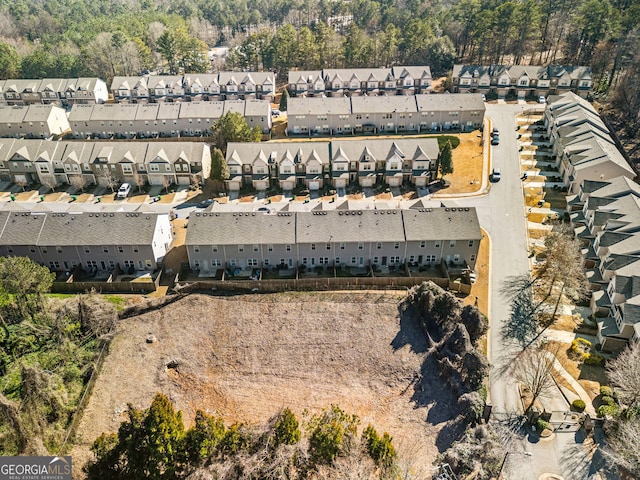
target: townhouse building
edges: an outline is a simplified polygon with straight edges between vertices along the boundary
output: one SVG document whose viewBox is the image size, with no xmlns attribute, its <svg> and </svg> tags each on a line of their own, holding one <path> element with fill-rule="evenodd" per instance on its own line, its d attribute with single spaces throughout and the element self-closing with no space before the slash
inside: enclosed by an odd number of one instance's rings
<svg viewBox="0 0 640 480">
<path fill-rule="evenodd" d="M 128 76 L 117 76 L 113 79 L 110 90 L 115 101 L 119 103 L 150 103 L 204 101 L 243 100 L 254 99 L 272 101 L 275 94 L 275 75 L 271 72 L 222 72 L 215 74 L 156 75 Z"/>
<path fill-rule="evenodd" d="M 343 188 L 350 184 L 368 187 L 383 184 L 395 187 L 407 182 L 421 188 L 425 186 L 435 177 L 439 152 L 437 140 L 433 138 L 405 138 L 401 139 L 376 139 L 365 142 L 357 140 L 334 140 L 330 142 L 300 142 L 230 143 L 227 148 L 226 160 L 230 175 L 225 183 L 228 190 L 236 191 L 249 184 L 258 191 L 263 191 L 275 185 L 285 191 L 291 191 L 297 186 L 303 186 L 312 191 L 331 185 L 336 188 Z"/>
<path fill-rule="evenodd" d="M 232 269 L 259 268 L 268 270 L 302 268 L 373 268 L 378 270 L 400 268 L 406 265 L 432 267 L 443 263 L 474 268 L 482 236 L 475 208 L 437 208 L 373 210 L 345 210 L 337 208 L 332 210 L 316 210 L 304 212 L 239 212 L 217 211 L 198 213 L 191 217 L 186 242 L 190 267 L 204 276 L 215 276 L 218 269 Z"/>
<path fill-rule="evenodd" d="M 310 190 L 317 190 L 323 187 L 329 178 L 330 169 L 329 142 L 301 142 L 239 143 L 228 143 L 226 159 L 230 175 L 225 182 L 228 191 L 237 191 L 244 185 L 251 184 L 253 188 L 261 192 L 272 186 L 278 186 L 285 191 L 291 191 L 297 186 L 303 185 Z"/>
<path fill-rule="evenodd" d="M 93 77 L 84 77 L 69 79 L 16 79 L 0 80 L 0 103 L 11 106 L 16 105 L 20 106 L 38 104 L 53 104 L 66 107 L 76 104 L 103 103 L 108 100 L 109 94 L 106 84 L 103 80 Z"/>
<path fill-rule="evenodd" d="M 236 100 L 234 101 L 198 101 L 178 103 L 79 105 L 74 106 L 68 116 L 72 138 L 115 138 L 120 139 L 170 137 L 193 137 L 209 135 L 211 126 L 223 115 L 231 110 L 244 116 L 250 127 L 259 126 L 263 134 L 271 131 L 271 106 L 267 100 Z"/>
<path fill-rule="evenodd" d="M 47 105 L 39 104 L 31 104 L 27 106 L 0 106 L 0 137 L 27 138 L 49 138 L 69 133 L 71 131 L 69 122 L 64 109 L 52 104 Z"/>
<path fill-rule="evenodd" d="M 344 188 L 349 184 L 357 184 L 363 187 L 372 187 L 377 184 L 385 184 L 391 187 L 401 186 L 403 182 L 412 184 L 418 187 L 424 187 L 435 177 L 439 152 L 439 147 L 436 138 L 415 139 L 404 138 L 400 139 L 378 139 L 365 142 L 354 140 L 335 140 L 330 143 L 332 183 L 335 188 Z"/>
<path fill-rule="evenodd" d="M 604 181 L 596 180 L 584 181 L 581 185 L 578 193 L 567 197 L 568 206 L 572 212 L 571 217 L 577 238 L 582 240 L 584 247 L 583 252 L 588 278 L 593 290 L 590 306 L 598 321 L 598 341 L 604 350 L 616 350 L 625 346 L 627 342 L 640 340 L 638 325 L 640 321 L 640 186 L 628 178 L 623 176 Z"/>
<path fill-rule="evenodd" d="M 430 93 L 432 81 L 430 66 L 396 66 L 389 68 L 327 69 L 311 71 L 290 71 L 288 79 L 288 89 L 292 97 L 322 97 L 400 95 L 410 95 Z"/>
<path fill-rule="evenodd" d="M 454 65 L 452 73 L 452 92 L 457 93 L 481 93 L 487 95 L 493 95 L 503 98 L 507 96 L 516 96 L 520 99 L 527 97 L 535 97 L 553 95 L 559 95 L 566 92 L 572 92 L 585 99 L 589 95 L 592 85 L 592 74 L 590 66 L 565 66 L 551 65 L 547 66 L 503 65 L 460 65 Z"/>
<path fill-rule="evenodd" d="M 288 124 L 287 131 L 289 135 L 320 136 L 370 134 L 403 134 L 448 131 L 471 131 L 482 126 L 486 108 L 480 94 L 466 94 L 454 95 L 444 94 L 442 95 L 423 95 L 376 97 L 335 97 L 323 98 L 303 97 L 291 98 L 288 103 Z"/>
<path fill-rule="evenodd" d="M 35 140 L 0 140 L 0 178 L 24 185 L 39 183 L 53 188 L 65 184 L 88 186 L 93 185 L 111 185 L 124 182 L 133 184 L 168 185 L 188 185 L 194 182 L 200 183 L 210 176 L 211 156 L 209 147 L 204 143 L 176 142 L 151 143 L 143 142 L 52 142 Z"/>
<path fill-rule="evenodd" d="M 572 92 L 568 92 L 561 95 L 550 97 L 544 113 L 544 125 L 552 146 L 554 155 L 564 182 L 571 193 L 575 193 L 584 180 L 607 180 L 621 175 L 634 179 L 636 173 L 618 149 L 608 129 L 598 114 L 590 103 Z"/>
<path fill-rule="evenodd" d="M 66 213 L 11 211 L 1 211 L 0 216 L 0 256 L 25 256 L 38 263 L 49 267 L 52 272 L 72 272 L 80 265 L 85 271 L 94 274 L 113 271 L 118 266 L 122 272 L 131 273 L 138 271 L 154 271 L 158 268 L 170 246 L 173 237 L 168 214 L 135 212 L 129 213 L 122 212 L 96 213 L 86 212 Z"/>
</svg>

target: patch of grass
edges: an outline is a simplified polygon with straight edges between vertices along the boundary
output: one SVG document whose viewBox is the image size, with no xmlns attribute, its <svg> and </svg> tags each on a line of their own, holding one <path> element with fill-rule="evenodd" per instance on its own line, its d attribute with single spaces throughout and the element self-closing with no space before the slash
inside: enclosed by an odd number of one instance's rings
<svg viewBox="0 0 640 480">
<path fill-rule="evenodd" d="M 124 297 L 116 295 L 103 295 L 104 299 L 108 302 L 114 305 L 119 313 L 123 311 L 125 306 L 126 300 Z"/>
<path fill-rule="evenodd" d="M 459 146 L 460 142 L 460 138 L 456 136 L 446 135 L 441 135 L 437 137 L 438 146 L 441 151 L 448 140 L 450 142 L 453 149 L 457 148 Z"/>
<path fill-rule="evenodd" d="M 542 223 L 548 216 L 547 214 L 539 213 L 528 213 L 527 217 L 528 221 L 538 223 Z"/>
</svg>

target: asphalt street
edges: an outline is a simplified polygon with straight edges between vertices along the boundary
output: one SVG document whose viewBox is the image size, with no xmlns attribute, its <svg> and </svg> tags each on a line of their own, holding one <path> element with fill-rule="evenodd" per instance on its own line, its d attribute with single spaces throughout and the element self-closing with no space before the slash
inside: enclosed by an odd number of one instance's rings
<svg viewBox="0 0 640 480">
<path fill-rule="evenodd" d="M 492 146 L 491 167 L 501 169 L 501 181 L 492 183 L 486 196 L 457 199 L 456 203 L 462 206 L 476 206 L 481 226 L 486 230 L 491 239 L 490 276 L 490 326 L 488 346 L 488 354 L 491 365 L 489 402 L 492 406 L 492 417 L 510 425 L 522 410 L 517 384 L 512 375 L 512 369 L 519 347 L 503 339 L 502 328 L 510 314 L 509 304 L 500 292 L 510 277 L 527 273 L 529 269 L 526 226 L 526 217 L 520 169 L 515 116 L 527 110 L 531 105 L 487 104 L 487 116 L 500 133 L 500 145 Z M 547 474 L 559 475 L 568 480 L 600 478 L 598 471 L 602 466 L 591 460 L 584 445 L 584 432 L 567 431 L 555 434 L 551 439 L 540 439 L 535 435 L 526 434 L 514 437 L 511 443 L 505 446 L 504 479 L 536 480 Z M 569 407 L 559 391 L 542 399 L 549 410 L 567 411 Z M 601 478 L 616 478 L 609 471 Z"/>
</svg>

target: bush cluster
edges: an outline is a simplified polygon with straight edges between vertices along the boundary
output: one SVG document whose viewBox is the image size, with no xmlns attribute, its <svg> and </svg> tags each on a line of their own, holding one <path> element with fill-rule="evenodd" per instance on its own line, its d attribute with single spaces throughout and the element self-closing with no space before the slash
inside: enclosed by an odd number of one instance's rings
<svg viewBox="0 0 640 480">
<path fill-rule="evenodd" d="M 581 399 L 577 399 L 572 402 L 572 408 L 577 412 L 581 413 L 585 410 L 586 406 L 585 402 Z"/>
<path fill-rule="evenodd" d="M 237 423 L 226 428 L 221 418 L 198 411 L 192 428 L 185 430 L 181 412 L 175 410 L 170 400 L 159 392 L 148 409 L 138 410 L 129 405 L 127 412 L 128 420 L 121 424 L 118 433 L 102 434 L 91 447 L 96 459 L 83 467 L 88 479 L 126 480 L 148 478 L 180 480 L 203 468 L 207 468 L 207 478 L 249 478 L 239 474 L 251 468 L 251 478 L 270 478 L 274 471 L 287 469 L 289 479 L 304 479 L 317 470 L 331 471 L 336 462 L 366 462 L 381 473 L 395 473 L 396 451 L 387 432 L 380 436 L 370 424 L 358 439 L 358 417 L 344 412 L 335 404 L 305 422 L 306 437 L 303 441 L 299 423 L 292 411 L 286 408 L 275 417 L 266 428 Z M 239 475 L 231 477 L 214 473 L 233 471 Z"/>
<path fill-rule="evenodd" d="M 551 426 L 549 422 L 546 421 L 539 417 L 536 423 L 536 431 L 540 433 L 544 431 L 545 430 L 551 430 Z"/>
<path fill-rule="evenodd" d="M 588 365 L 604 365 L 604 357 L 596 352 L 591 353 L 592 346 L 591 342 L 583 338 L 579 337 L 572 341 L 571 346 L 568 353 L 570 357 L 581 361 Z"/>
</svg>

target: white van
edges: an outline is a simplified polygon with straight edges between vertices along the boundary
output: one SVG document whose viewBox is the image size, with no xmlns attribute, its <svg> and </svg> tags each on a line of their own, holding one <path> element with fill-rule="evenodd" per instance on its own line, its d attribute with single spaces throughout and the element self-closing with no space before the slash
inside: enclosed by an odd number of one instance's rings
<svg viewBox="0 0 640 480">
<path fill-rule="evenodd" d="M 120 187 L 117 193 L 117 198 L 119 199 L 123 199 L 127 198 L 131 190 L 131 185 L 128 183 L 123 183 Z"/>
</svg>

